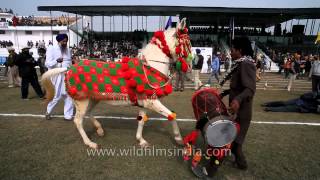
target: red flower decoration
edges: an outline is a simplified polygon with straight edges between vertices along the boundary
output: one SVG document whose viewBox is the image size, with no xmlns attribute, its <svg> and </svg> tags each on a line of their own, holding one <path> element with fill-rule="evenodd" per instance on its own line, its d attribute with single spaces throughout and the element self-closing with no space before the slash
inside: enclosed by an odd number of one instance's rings
<svg viewBox="0 0 320 180">
<path fill-rule="evenodd" d="M 180 45 L 178 45 L 175 50 L 176 52 L 176 54 L 180 54 L 181 53 L 181 49 Z"/>
<path fill-rule="evenodd" d="M 90 68 L 90 73 L 95 74 L 96 74 L 96 69 L 93 67 Z"/>
<path fill-rule="evenodd" d="M 84 60 L 83 63 L 85 65 L 90 65 L 90 61 L 88 60 Z"/>
<path fill-rule="evenodd" d="M 137 58 L 133 58 L 133 62 L 135 66 L 138 66 L 139 64 L 139 60 Z"/>
<path fill-rule="evenodd" d="M 77 88 L 75 86 L 71 86 L 69 90 L 70 95 L 75 95 L 77 92 Z"/>
<path fill-rule="evenodd" d="M 138 93 L 143 93 L 144 91 L 144 85 L 137 85 L 136 89 Z"/>
<path fill-rule="evenodd" d="M 81 81 L 78 75 L 75 75 L 74 78 L 76 83 L 80 83 Z"/>
<path fill-rule="evenodd" d="M 97 65 L 98 68 L 102 68 L 103 67 L 103 63 L 98 62 Z"/>
<path fill-rule="evenodd" d="M 171 93 L 172 93 L 172 85 L 169 84 L 165 86 L 164 89 L 164 93 L 167 95 Z"/>
<path fill-rule="evenodd" d="M 85 81 L 87 82 L 91 82 L 92 80 L 91 75 L 87 74 L 85 74 Z"/>
<path fill-rule="evenodd" d="M 97 79 L 99 83 L 103 83 L 104 81 L 104 76 L 102 75 L 97 75 Z"/>
<path fill-rule="evenodd" d="M 120 85 L 118 78 L 119 77 L 111 77 L 111 80 L 112 84 L 117 85 L 117 86 Z"/>
<path fill-rule="evenodd" d="M 103 69 L 103 75 L 108 76 L 109 74 L 109 70 L 105 69 Z"/>
<path fill-rule="evenodd" d="M 109 67 L 111 68 L 115 68 L 116 66 L 116 64 L 114 63 L 109 63 Z"/>
<path fill-rule="evenodd" d="M 186 57 L 189 55 L 187 53 L 184 49 L 183 54 L 183 56 Z"/>
<path fill-rule="evenodd" d="M 121 93 L 127 94 L 128 92 L 128 88 L 125 86 L 121 86 L 120 89 Z"/>
<path fill-rule="evenodd" d="M 93 84 L 92 85 L 94 93 L 95 92 L 99 92 L 99 89 L 97 84 L 95 83 Z"/>
<path fill-rule="evenodd" d="M 130 79 L 132 75 L 130 71 L 126 71 L 125 73 L 124 71 L 123 77 L 126 79 Z"/>
<path fill-rule="evenodd" d="M 77 70 L 79 74 L 80 73 L 83 73 L 84 71 L 84 67 L 82 66 L 78 66 Z"/>
<path fill-rule="evenodd" d="M 132 79 L 131 79 L 127 81 L 128 86 L 131 87 L 136 87 L 137 85 L 136 81 Z"/>
<path fill-rule="evenodd" d="M 112 92 L 113 92 L 112 85 L 110 84 L 105 84 L 105 92 L 109 93 Z"/>
<path fill-rule="evenodd" d="M 82 84 L 82 91 L 84 92 L 88 92 L 88 88 L 86 84 Z"/>
<path fill-rule="evenodd" d="M 136 69 L 131 69 L 130 71 L 131 75 L 135 77 L 136 76 L 139 74 L 137 73 Z"/>
<path fill-rule="evenodd" d="M 116 72 L 118 77 L 123 77 L 124 74 L 122 70 L 120 69 L 118 69 L 117 72 Z"/>
<path fill-rule="evenodd" d="M 161 88 L 157 88 L 156 91 L 156 95 L 159 97 L 164 95 L 164 93 Z"/>
<path fill-rule="evenodd" d="M 68 76 L 70 77 L 73 73 L 73 71 L 72 70 L 68 70 L 67 73 Z"/>
<path fill-rule="evenodd" d="M 149 96 L 153 95 L 154 91 L 149 89 L 146 89 L 145 92 L 145 94 Z"/>
<path fill-rule="evenodd" d="M 122 67 L 121 68 L 123 72 L 124 70 L 124 72 L 128 70 L 129 68 L 128 64 L 126 63 L 122 63 Z"/>
<path fill-rule="evenodd" d="M 122 58 L 122 63 L 128 63 L 130 59 L 130 58 L 125 56 L 125 57 Z"/>
</svg>

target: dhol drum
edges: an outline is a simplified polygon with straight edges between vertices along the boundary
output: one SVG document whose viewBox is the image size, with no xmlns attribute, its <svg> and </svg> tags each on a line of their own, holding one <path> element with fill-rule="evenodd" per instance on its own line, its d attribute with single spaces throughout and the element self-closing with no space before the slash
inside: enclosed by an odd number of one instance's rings
<svg viewBox="0 0 320 180">
<path fill-rule="evenodd" d="M 186 161 L 191 161 L 191 170 L 197 177 L 202 178 L 207 176 L 209 177 L 213 177 L 218 168 L 221 164 L 225 156 L 229 155 L 231 145 L 238 133 L 239 129 L 238 125 L 229 114 L 227 109 L 221 98 L 219 93 L 217 89 L 213 88 L 206 88 L 195 92 L 192 98 L 192 104 L 194 113 L 196 120 L 196 129 L 184 137 L 185 148 L 184 159 Z M 196 144 L 198 137 L 202 137 L 204 143 L 204 147 L 206 147 L 205 153 L 196 152 L 195 154 L 190 153 L 194 150 L 199 149 Z M 204 155 L 207 158 L 200 158 Z"/>
<path fill-rule="evenodd" d="M 229 144 L 233 142 L 236 137 L 237 133 L 237 125 L 231 118 L 226 107 L 221 99 L 217 89 L 213 88 L 207 88 L 200 90 L 195 93 L 192 98 L 193 111 L 197 121 L 197 129 L 201 130 L 201 131 L 204 136 L 205 140 L 210 146 L 215 147 L 222 147 Z"/>
</svg>

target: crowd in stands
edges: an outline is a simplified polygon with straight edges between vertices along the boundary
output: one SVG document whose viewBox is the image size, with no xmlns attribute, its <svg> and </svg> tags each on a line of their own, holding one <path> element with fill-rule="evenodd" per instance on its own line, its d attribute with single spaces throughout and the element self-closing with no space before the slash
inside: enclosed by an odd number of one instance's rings
<svg viewBox="0 0 320 180">
<path fill-rule="evenodd" d="M 217 28 L 210 26 L 208 27 L 191 27 L 190 32 L 190 34 L 210 34 L 225 33 L 229 33 L 230 31 L 230 29 L 229 28 L 225 28 L 223 27 Z M 235 30 L 235 34 L 238 35 L 244 35 L 242 34 L 254 36 L 255 35 L 263 36 L 268 35 L 270 36 L 271 34 L 271 32 L 266 32 L 257 28 L 240 28 L 236 27 Z"/>
<path fill-rule="evenodd" d="M 71 24 L 76 21 L 75 17 L 69 17 L 65 15 L 62 15 L 58 17 L 51 17 L 53 18 L 48 17 L 44 17 L 26 16 L 18 17 L 17 27 L 18 26 L 50 26 L 52 21 L 52 25 L 55 26 L 65 26 L 69 24 Z"/>
<path fill-rule="evenodd" d="M 89 46 L 93 48 L 91 52 L 89 52 L 88 43 L 86 40 L 82 40 L 77 48 L 75 45 L 72 49 L 74 55 L 84 57 L 89 55 L 92 58 L 98 58 L 102 60 L 109 60 L 113 61 L 117 59 L 119 59 L 124 56 L 134 57 L 138 55 L 138 51 L 142 46 L 142 42 L 137 41 L 117 40 L 119 41 L 103 40 L 95 40 L 93 41 L 91 46 Z"/>
<path fill-rule="evenodd" d="M 12 41 L 8 40 L 10 41 L 0 41 L 0 46 L 1 48 L 5 48 L 8 47 L 13 46 L 13 45 Z"/>
</svg>

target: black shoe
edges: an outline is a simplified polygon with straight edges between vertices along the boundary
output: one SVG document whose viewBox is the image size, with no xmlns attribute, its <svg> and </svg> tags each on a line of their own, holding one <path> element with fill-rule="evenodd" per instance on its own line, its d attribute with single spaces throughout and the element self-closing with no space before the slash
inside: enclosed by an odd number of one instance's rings
<svg viewBox="0 0 320 180">
<path fill-rule="evenodd" d="M 243 170 L 247 170 L 248 168 L 247 162 L 242 150 L 242 145 L 237 143 L 233 143 L 233 145 L 231 151 L 234 154 L 235 158 L 235 164 L 237 168 Z"/>
</svg>

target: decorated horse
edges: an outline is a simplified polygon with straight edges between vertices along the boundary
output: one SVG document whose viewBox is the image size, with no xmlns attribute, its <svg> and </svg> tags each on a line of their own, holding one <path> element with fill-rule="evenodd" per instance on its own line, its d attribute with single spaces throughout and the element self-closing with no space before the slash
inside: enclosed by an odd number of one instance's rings
<svg viewBox="0 0 320 180">
<path fill-rule="evenodd" d="M 166 117 L 172 123 L 174 138 L 178 144 L 182 144 L 183 142 L 178 125 L 176 121 L 176 114 L 161 103 L 160 99 L 172 93 L 172 88 L 171 81 L 173 70 L 178 69 L 186 72 L 188 69 L 187 60 L 192 58 L 191 53 L 191 46 L 187 28 L 186 27 L 186 19 L 184 18 L 178 23 L 177 28 L 171 28 L 165 31 L 156 31 L 149 44 L 141 50 L 142 54 L 141 58 L 122 58 L 122 62 L 105 62 L 89 60 L 83 60 L 69 68 L 56 68 L 48 71 L 42 77 L 42 83 L 47 93 L 47 102 L 51 101 L 54 96 L 54 89 L 50 78 L 61 73 L 65 73 L 65 84 L 67 92 L 72 98 L 76 108 L 76 112 L 74 122 L 85 144 L 92 148 L 99 148 L 97 144 L 89 139 L 83 127 L 83 120 L 86 114 L 88 114 L 99 136 L 104 136 L 104 131 L 99 121 L 94 118 L 92 111 L 99 101 L 105 100 L 109 105 L 118 105 L 137 106 L 153 110 Z M 143 138 L 142 133 L 144 125 L 148 118 L 145 111 L 141 109 L 137 117 L 138 123 L 136 138 L 142 147 L 148 146 L 148 142 Z"/>
</svg>

